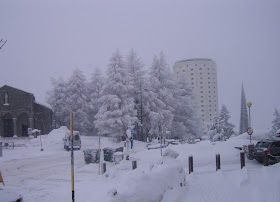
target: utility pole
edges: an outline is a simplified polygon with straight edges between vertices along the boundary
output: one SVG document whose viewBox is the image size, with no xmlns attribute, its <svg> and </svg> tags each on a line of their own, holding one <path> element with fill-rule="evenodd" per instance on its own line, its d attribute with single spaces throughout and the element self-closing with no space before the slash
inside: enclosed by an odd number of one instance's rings
<svg viewBox="0 0 280 202">
<path fill-rule="evenodd" d="M 73 141 L 74 143 L 73 138 L 74 140 L 73 135 L 73 112 L 71 112 L 70 117 L 70 125 L 71 141 L 71 174 L 72 190 L 72 202 L 75 202 L 74 191 L 74 160 L 73 145 Z"/>
<path fill-rule="evenodd" d="M 5 44 L 7 41 L 8 40 L 5 40 L 1 39 L 0 42 L 0 49 L 2 49 L 2 48 Z"/>
</svg>

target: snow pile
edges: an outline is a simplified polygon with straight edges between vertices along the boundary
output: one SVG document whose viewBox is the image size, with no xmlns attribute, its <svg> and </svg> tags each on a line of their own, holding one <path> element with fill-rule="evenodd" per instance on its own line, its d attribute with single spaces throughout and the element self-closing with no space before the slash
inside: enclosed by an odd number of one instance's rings
<svg viewBox="0 0 280 202">
<path fill-rule="evenodd" d="M 52 130 L 48 135 L 42 135 L 41 138 L 43 146 L 44 149 L 51 150 L 63 150 L 63 138 L 64 138 L 66 134 L 70 132 L 68 128 L 64 126 L 61 127 L 57 129 Z M 40 141 L 40 137 L 36 138 L 32 140 L 36 142 Z"/>
<path fill-rule="evenodd" d="M 186 185 L 185 178 L 186 175 L 182 165 L 178 160 L 171 158 L 165 158 L 165 161 L 156 163 L 148 167 L 148 169 L 142 169 L 138 168 L 132 171 L 127 171 L 127 175 L 116 179 L 120 184 L 125 185 L 118 188 L 111 188 L 110 190 L 116 190 L 117 194 L 113 195 L 110 191 L 108 193 L 111 197 L 111 201 L 116 202 L 136 202 L 161 201 L 166 193 L 171 190 L 175 189 L 179 189 Z"/>
</svg>

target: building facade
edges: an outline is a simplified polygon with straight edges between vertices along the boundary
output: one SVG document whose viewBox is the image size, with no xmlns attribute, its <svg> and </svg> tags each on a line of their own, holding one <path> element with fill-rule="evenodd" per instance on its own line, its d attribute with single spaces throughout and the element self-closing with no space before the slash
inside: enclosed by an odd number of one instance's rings
<svg viewBox="0 0 280 202">
<path fill-rule="evenodd" d="M 202 119 L 205 124 L 212 122 L 214 117 L 218 114 L 218 99 L 217 76 L 217 69 L 216 64 L 213 60 L 209 59 L 199 58 L 201 59 L 188 59 L 179 61 L 174 64 L 173 69 L 173 73 L 176 80 L 182 77 L 187 79 L 190 84 L 193 88 L 196 95 L 197 99 L 198 106 L 201 113 Z"/>
<path fill-rule="evenodd" d="M 14 137 L 12 136 L 23 137 L 28 136 L 28 128 L 41 130 L 41 134 L 48 134 L 52 129 L 52 110 L 45 106 L 39 104 L 35 102 L 35 98 L 33 94 L 23 91 L 6 85 L 0 88 L 0 136 L 3 137 Z"/>
</svg>

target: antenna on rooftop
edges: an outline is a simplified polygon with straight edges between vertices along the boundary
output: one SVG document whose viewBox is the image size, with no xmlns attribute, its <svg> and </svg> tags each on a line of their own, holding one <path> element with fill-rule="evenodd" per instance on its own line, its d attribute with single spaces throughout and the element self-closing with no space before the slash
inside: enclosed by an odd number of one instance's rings
<svg viewBox="0 0 280 202">
<path fill-rule="evenodd" d="M 8 40 L 5 40 L 1 39 L 0 42 L 0 49 L 2 49 L 2 48 L 5 44 L 7 41 Z"/>
</svg>

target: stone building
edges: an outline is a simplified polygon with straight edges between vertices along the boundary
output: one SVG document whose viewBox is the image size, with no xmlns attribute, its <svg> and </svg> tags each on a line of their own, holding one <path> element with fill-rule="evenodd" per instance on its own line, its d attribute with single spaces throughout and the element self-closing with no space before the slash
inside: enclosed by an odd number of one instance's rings
<svg viewBox="0 0 280 202">
<path fill-rule="evenodd" d="M 40 104 L 36 103 L 35 98 L 33 94 L 5 85 L 0 88 L 0 137 L 11 137 L 15 136 L 20 137 L 28 136 L 28 128 L 41 130 L 41 134 L 48 134 L 52 129 L 52 110 L 47 107 Z"/>
</svg>

